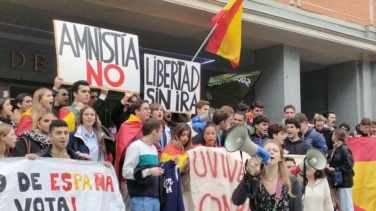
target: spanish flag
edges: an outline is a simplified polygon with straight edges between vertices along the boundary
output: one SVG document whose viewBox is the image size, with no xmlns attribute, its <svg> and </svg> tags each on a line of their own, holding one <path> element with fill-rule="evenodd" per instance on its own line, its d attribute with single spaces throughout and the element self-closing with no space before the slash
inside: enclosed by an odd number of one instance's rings
<svg viewBox="0 0 376 211">
<path fill-rule="evenodd" d="M 357 211 L 367 211 L 376 210 L 376 152 L 376 138 L 368 137 L 361 137 L 359 138 L 351 138 L 346 141 L 352 152 L 354 159 L 354 165 L 353 169 L 355 173 L 354 180 L 354 185 L 352 189 L 353 196 L 354 210 Z"/>
<path fill-rule="evenodd" d="M 206 51 L 211 53 L 216 54 L 231 61 L 232 67 L 235 68 L 239 66 L 241 46 L 241 32 L 242 12 L 242 8 L 243 0 L 231 0 L 217 15 L 213 17 L 211 21 L 213 26 L 216 27 L 214 32 L 209 41 L 206 47 Z"/>
</svg>

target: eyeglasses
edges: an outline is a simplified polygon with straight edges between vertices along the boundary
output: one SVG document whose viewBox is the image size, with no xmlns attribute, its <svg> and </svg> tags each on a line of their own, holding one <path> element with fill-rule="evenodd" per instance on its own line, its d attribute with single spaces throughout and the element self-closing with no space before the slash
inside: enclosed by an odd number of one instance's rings
<svg viewBox="0 0 376 211">
<path fill-rule="evenodd" d="M 139 109 L 143 109 L 149 111 L 150 109 L 150 107 L 144 107 Z"/>
<path fill-rule="evenodd" d="M 90 96 L 91 99 L 97 99 L 99 97 L 97 96 Z"/>
</svg>

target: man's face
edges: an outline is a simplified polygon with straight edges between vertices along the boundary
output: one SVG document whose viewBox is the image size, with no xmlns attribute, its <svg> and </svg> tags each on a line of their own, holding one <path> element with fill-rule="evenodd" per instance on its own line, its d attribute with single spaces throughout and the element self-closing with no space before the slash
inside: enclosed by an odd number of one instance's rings
<svg viewBox="0 0 376 211">
<path fill-rule="evenodd" d="M 234 114 L 233 117 L 233 123 L 235 126 L 240 125 L 244 125 L 245 123 L 245 121 L 244 116 L 243 116 L 239 114 Z"/>
<path fill-rule="evenodd" d="M 25 96 L 23 99 L 22 103 L 18 103 L 18 105 L 17 105 L 20 109 L 21 114 L 22 113 L 24 112 L 32 106 L 32 98 L 29 96 Z"/>
<path fill-rule="evenodd" d="M 283 145 L 286 138 L 286 134 L 285 131 L 281 131 L 276 134 L 273 134 L 273 137 L 272 138 L 281 145 Z"/>
<path fill-rule="evenodd" d="M 287 108 L 284 113 L 284 118 L 287 119 L 294 118 L 295 116 L 295 110 L 291 108 Z"/>
<path fill-rule="evenodd" d="M 172 113 L 168 111 L 165 111 L 163 116 L 163 120 L 168 123 L 171 122 Z"/>
<path fill-rule="evenodd" d="M 373 124 L 370 129 L 371 135 L 375 136 L 376 134 L 376 125 L 374 124 Z"/>
<path fill-rule="evenodd" d="M 293 140 L 294 138 L 295 140 L 298 136 L 298 134 L 300 130 L 299 128 L 295 128 L 297 127 L 293 124 L 288 124 L 286 125 L 287 129 L 287 137 L 288 137 Z"/>
<path fill-rule="evenodd" d="M 263 114 L 263 108 L 256 107 L 252 110 L 251 111 L 253 115 L 253 117 L 255 117 Z"/>
<path fill-rule="evenodd" d="M 135 112 L 137 117 L 143 122 L 144 122 L 148 119 L 149 119 L 151 115 L 151 111 L 148 103 L 144 103 L 142 104 L 141 105 L 140 110 L 135 109 L 137 110 Z"/>
<path fill-rule="evenodd" d="M 59 149 L 63 149 L 67 147 L 69 134 L 68 127 L 56 127 L 52 129 L 49 134 L 50 139 L 53 146 Z"/>
<path fill-rule="evenodd" d="M 327 123 L 328 127 L 334 127 L 336 122 L 336 115 L 334 114 L 329 114 L 327 119 Z"/>
<path fill-rule="evenodd" d="M 90 95 L 90 87 L 88 86 L 83 85 L 79 85 L 78 90 L 78 91 L 73 93 L 76 102 L 80 102 L 86 105 L 89 103 Z"/>
<path fill-rule="evenodd" d="M 260 123 L 255 125 L 256 132 L 259 136 L 260 135 L 264 136 L 268 134 L 268 123 L 264 122 L 262 122 Z"/>
<path fill-rule="evenodd" d="M 88 105 L 93 106 L 96 102 L 98 99 L 98 93 L 96 91 L 92 91 L 91 93 L 90 91 L 90 99 Z"/>
<path fill-rule="evenodd" d="M 157 130 L 155 130 L 151 133 L 153 133 L 153 141 L 154 143 L 158 143 L 160 140 L 163 134 L 163 128 L 162 126 Z"/>
<path fill-rule="evenodd" d="M 67 90 L 65 89 L 59 89 L 55 97 L 55 106 L 67 106 L 69 102 L 69 95 Z"/>
<path fill-rule="evenodd" d="M 210 107 L 208 106 L 210 105 L 205 105 L 200 108 L 197 108 L 197 115 L 199 116 L 204 115 L 208 113 Z"/>
<path fill-rule="evenodd" d="M 285 166 L 288 173 L 291 174 L 291 172 L 295 167 L 295 165 L 293 161 L 285 161 Z"/>
<path fill-rule="evenodd" d="M 370 125 L 360 125 L 359 129 L 365 134 L 369 134 L 371 127 Z"/>
<path fill-rule="evenodd" d="M 316 121 L 314 124 L 314 126 L 316 130 L 317 131 L 321 131 L 323 129 L 324 125 L 324 121 Z"/>
</svg>

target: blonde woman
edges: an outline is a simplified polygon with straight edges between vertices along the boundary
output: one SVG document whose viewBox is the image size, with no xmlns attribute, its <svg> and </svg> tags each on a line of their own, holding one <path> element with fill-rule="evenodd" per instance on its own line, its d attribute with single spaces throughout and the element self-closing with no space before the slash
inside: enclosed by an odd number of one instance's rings
<svg viewBox="0 0 376 211">
<path fill-rule="evenodd" d="M 0 158 L 8 157 L 9 153 L 9 150 L 15 147 L 17 140 L 14 130 L 12 126 L 8 124 L 0 124 Z"/>
<path fill-rule="evenodd" d="M 270 161 L 265 165 L 259 163 L 258 159 L 252 158 L 246 161 L 246 172 L 242 180 L 238 186 L 234 191 L 232 195 L 232 200 L 235 205 L 242 205 L 248 197 L 249 199 L 250 206 L 252 211 L 262 211 L 266 210 L 281 211 L 289 210 L 290 211 L 302 211 L 301 192 L 297 179 L 293 176 L 289 176 L 286 170 L 283 159 L 283 151 L 280 145 L 273 140 L 269 140 L 264 143 L 263 148 L 270 153 Z"/>
<path fill-rule="evenodd" d="M 31 131 L 25 131 L 19 135 L 14 154 L 15 157 L 21 157 L 27 154 L 32 153 L 37 153 L 41 150 L 45 149 L 51 144 L 50 140 L 48 136 L 49 132 L 49 127 L 52 120 L 56 120 L 56 118 L 52 111 L 44 109 L 36 115 L 36 119 L 33 119 L 33 126 Z"/>
<path fill-rule="evenodd" d="M 50 111 L 52 109 L 53 101 L 53 97 L 52 92 L 50 89 L 44 88 L 40 88 L 34 92 L 32 104 L 32 107 L 22 114 L 21 119 L 17 127 L 16 131 L 16 135 L 18 135 L 25 131 L 30 131 L 32 128 L 33 123 L 33 119 L 37 118 L 39 112 L 40 112 L 44 109 L 46 109 Z"/>
</svg>

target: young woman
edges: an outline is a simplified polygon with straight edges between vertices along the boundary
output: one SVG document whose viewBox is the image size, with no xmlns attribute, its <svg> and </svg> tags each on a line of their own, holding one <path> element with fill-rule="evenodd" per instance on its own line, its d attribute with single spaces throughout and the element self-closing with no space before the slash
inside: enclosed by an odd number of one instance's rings
<svg viewBox="0 0 376 211">
<path fill-rule="evenodd" d="M 16 135 L 18 135 L 25 131 L 29 131 L 32 129 L 33 121 L 39 114 L 38 113 L 42 111 L 44 109 L 50 110 L 52 109 L 53 101 L 52 91 L 50 89 L 44 88 L 40 88 L 34 92 L 32 104 L 32 107 L 22 114 L 21 119 L 17 127 L 16 131 Z"/>
<path fill-rule="evenodd" d="M 14 156 L 19 157 L 25 156 L 26 154 L 33 153 L 37 153 L 41 150 L 45 149 L 51 144 L 50 140 L 48 136 L 49 132 L 49 127 L 52 120 L 56 120 L 56 118 L 52 111 L 44 109 L 36 115 L 36 119 L 33 120 L 33 126 L 31 131 L 25 131 L 19 135 L 17 144 L 14 152 Z"/>
<path fill-rule="evenodd" d="M 301 202 L 301 191 L 297 179 L 292 176 L 289 177 L 284 164 L 283 157 L 283 152 L 280 145 L 276 142 L 272 140 L 269 140 L 264 143 L 263 148 L 270 153 L 271 158 L 267 165 L 261 165 L 255 157 L 246 161 L 246 172 L 242 180 L 238 186 L 234 191 L 232 195 L 233 203 L 238 206 L 243 204 L 247 198 L 250 198 L 249 202 L 252 211 L 265 211 L 263 210 L 283 211 L 287 210 L 292 211 L 302 211 Z"/>
<path fill-rule="evenodd" d="M 304 207 L 304 211 L 333 211 L 333 205 L 331 197 L 329 185 L 325 175 L 324 170 L 317 170 L 313 168 L 307 171 L 306 170 L 306 175 L 308 182 L 305 188 L 305 192 L 303 202 Z"/>
<path fill-rule="evenodd" d="M 339 170 L 342 174 L 343 183 L 335 186 L 337 188 L 338 192 L 340 208 L 341 211 L 353 211 L 352 192 L 353 181 L 354 171 L 353 173 L 354 160 L 350 148 L 347 146 L 345 141 L 346 137 L 346 133 L 341 129 L 335 129 L 333 133 L 332 139 L 334 143 L 333 147 L 334 147 L 333 151 L 328 162 L 330 166 L 326 169 L 331 173 L 334 173 L 334 171 Z"/>
<path fill-rule="evenodd" d="M 185 123 L 179 123 L 176 127 L 173 134 L 171 139 L 168 145 L 163 149 L 161 157 L 160 162 L 164 162 L 175 159 L 181 173 L 186 173 L 189 169 L 189 165 L 188 156 L 185 151 L 192 149 L 191 133 L 191 129 L 189 125 Z"/>
<path fill-rule="evenodd" d="M 12 110 L 12 106 L 9 98 L 1 98 L 0 96 L 0 124 L 5 123 L 13 126 L 14 124 L 11 118 L 12 118 L 13 114 Z"/>
<path fill-rule="evenodd" d="M 11 125 L 7 124 L 0 124 L 0 158 L 8 157 L 9 155 L 9 150 L 15 147 L 16 145 L 17 140 L 17 136 L 15 134 L 14 130 Z"/>
<path fill-rule="evenodd" d="M 208 123 L 204 128 L 202 134 L 202 139 L 200 143 L 195 145 L 198 146 L 214 147 L 218 147 L 216 143 L 216 141 L 218 137 L 218 133 L 216 127 L 213 123 Z"/>
<path fill-rule="evenodd" d="M 83 157 L 89 160 L 98 161 L 106 161 L 107 157 L 105 146 L 104 138 L 101 129 L 100 124 L 98 121 L 97 116 L 95 110 L 91 107 L 85 107 L 81 112 L 76 124 L 77 126 L 76 131 L 70 133 L 68 147 L 72 149 L 81 157 Z"/>
</svg>

